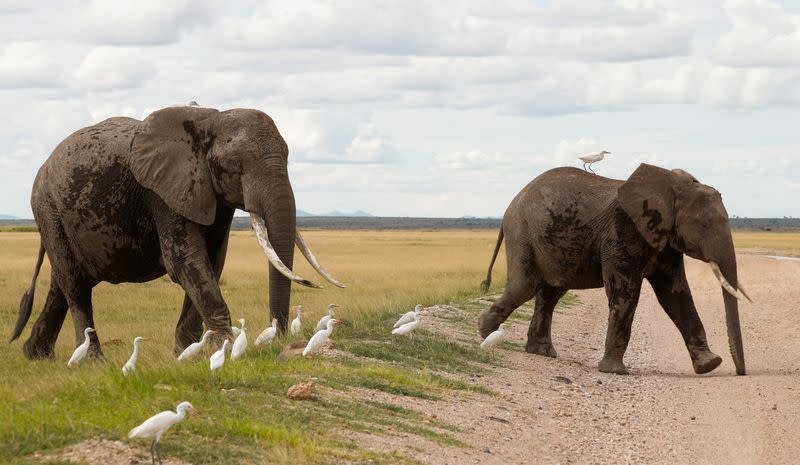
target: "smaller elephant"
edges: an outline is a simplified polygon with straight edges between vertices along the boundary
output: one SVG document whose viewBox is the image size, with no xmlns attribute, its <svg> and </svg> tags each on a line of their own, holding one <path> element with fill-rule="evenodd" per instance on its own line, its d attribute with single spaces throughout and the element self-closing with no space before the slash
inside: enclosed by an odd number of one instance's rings
<svg viewBox="0 0 800 465">
<path fill-rule="evenodd" d="M 609 309 L 605 351 L 599 366 L 599 371 L 623 374 L 629 373 L 623 361 L 643 280 L 649 280 L 660 304 L 682 334 L 696 374 L 708 373 L 723 361 L 709 349 L 703 325 L 697 313 L 684 269 L 684 254 L 710 264 L 722 287 L 730 347 L 737 374 L 746 373 L 739 319 L 737 298 L 745 294 L 738 280 L 735 252 L 728 217 L 720 193 L 681 170 L 668 170 L 643 163 L 625 182 L 591 174 L 575 168 L 557 168 L 543 173 L 528 184 L 513 200 L 506 211 L 483 288 L 485 293 L 490 284 L 492 269 L 502 241 L 506 240 L 508 281 L 502 296 L 478 317 L 481 337 L 489 336 L 520 305 L 535 297 L 535 307 L 528 333 L 526 352 L 552 357 L 557 355 L 551 339 L 552 313 L 560 298 L 570 289 L 605 288 Z"/>
</svg>

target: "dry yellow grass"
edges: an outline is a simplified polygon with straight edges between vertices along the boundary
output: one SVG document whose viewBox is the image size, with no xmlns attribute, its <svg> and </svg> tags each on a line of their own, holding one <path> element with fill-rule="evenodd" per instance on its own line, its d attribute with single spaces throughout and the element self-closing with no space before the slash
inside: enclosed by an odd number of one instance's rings
<svg viewBox="0 0 800 465">
<path fill-rule="evenodd" d="M 308 231 L 304 236 L 324 266 L 347 285 L 346 289 L 335 288 L 318 276 L 298 252 L 295 256 L 295 270 L 302 276 L 325 286 L 321 291 L 293 285 L 292 304 L 303 304 L 307 311 L 307 321 L 315 323 L 330 302 L 340 305 L 338 316 L 357 320 L 359 314 L 377 309 L 412 307 L 417 303 L 430 304 L 467 292 L 475 292 L 483 278 L 496 237 L 496 231 L 396 231 L 386 232 L 364 231 Z M 170 353 L 174 329 L 183 299 L 182 289 L 165 277 L 148 283 L 111 285 L 104 282 L 95 288 L 93 297 L 95 322 L 101 342 L 119 338 L 127 344 L 136 334 L 153 338 L 160 351 Z M 251 330 L 261 330 L 268 322 L 267 262 L 251 232 L 235 231 L 232 235 L 221 287 L 234 319 L 245 318 Z M 0 335 L 9 335 L 15 322 L 20 298 L 29 285 L 39 244 L 38 233 L 0 233 L 0 285 L 4 291 L 0 294 Z M 26 337 L 33 321 L 40 313 L 49 285 L 50 265 L 45 261 L 38 283 L 32 319 L 22 337 Z M 56 349 L 59 359 L 67 359 L 76 341 L 69 316 L 65 323 Z M 21 356 L 19 342 L 10 347 L 0 344 L 0 358 Z M 495 282 L 503 284 L 504 264 L 499 264 L 495 269 Z"/>
<path fill-rule="evenodd" d="M 792 250 L 793 251 L 800 251 L 800 232 L 735 232 L 733 235 L 736 248 L 753 248 L 782 251 Z"/>
</svg>

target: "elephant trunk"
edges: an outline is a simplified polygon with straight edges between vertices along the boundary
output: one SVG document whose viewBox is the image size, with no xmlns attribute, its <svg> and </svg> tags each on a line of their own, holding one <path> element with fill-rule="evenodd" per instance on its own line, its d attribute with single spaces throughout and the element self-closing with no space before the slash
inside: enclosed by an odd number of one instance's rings
<svg viewBox="0 0 800 465">
<path fill-rule="evenodd" d="M 730 349 L 737 375 L 745 375 L 746 371 L 740 323 L 738 309 L 738 279 L 735 252 L 732 239 L 728 233 L 728 240 L 717 241 L 715 248 L 717 252 L 713 252 L 708 255 L 712 268 L 720 281 L 725 308 L 726 323 Z"/>
<path fill-rule="evenodd" d="M 296 231 L 296 214 L 294 197 L 285 166 L 270 166 L 270 176 L 258 177 L 262 180 L 257 187 L 245 185 L 245 204 L 251 215 L 253 224 L 257 237 L 269 260 L 269 303 L 271 318 L 277 319 L 279 329 L 284 332 L 287 328 L 291 290 L 291 277 L 304 281 L 292 273 L 294 246 Z M 276 176 L 275 170 L 283 171 Z M 270 181 L 264 182 L 264 178 Z"/>
</svg>

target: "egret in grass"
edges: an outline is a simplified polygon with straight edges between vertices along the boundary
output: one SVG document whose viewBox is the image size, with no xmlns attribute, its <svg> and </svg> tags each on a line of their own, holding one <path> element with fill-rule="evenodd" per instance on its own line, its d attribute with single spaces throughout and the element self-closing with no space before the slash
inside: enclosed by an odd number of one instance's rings
<svg viewBox="0 0 800 465">
<path fill-rule="evenodd" d="M 151 417 L 130 431 L 128 437 L 132 439 L 134 438 L 153 439 L 150 450 L 152 463 L 156 464 L 156 457 L 161 465 L 161 458 L 157 446 L 163 434 L 174 425 L 184 419 L 188 410 L 195 410 L 191 403 L 184 401 L 177 405 L 175 413 L 169 410 L 161 412 Z"/>
<path fill-rule="evenodd" d="M 277 333 L 277 319 L 273 317 L 271 326 L 266 328 L 256 339 L 254 345 L 256 346 L 267 343 L 270 344 Z"/>
<path fill-rule="evenodd" d="M 310 354 L 316 353 L 326 342 L 329 338 L 333 330 L 335 324 L 339 322 L 339 320 L 333 319 L 329 319 L 326 324 L 326 328 L 316 332 L 309 341 L 304 349 L 302 354 L 304 357 Z"/>
<path fill-rule="evenodd" d="M 498 329 L 489 334 L 480 345 L 480 349 L 489 349 L 501 341 L 505 334 L 504 323 L 501 323 Z"/>
<path fill-rule="evenodd" d="M 227 350 L 230 343 L 229 338 L 224 340 L 222 348 L 212 354 L 209 360 L 210 362 L 210 366 L 211 372 L 221 368 L 225 361 L 225 354 Z"/>
<path fill-rule="evenodd" d="M 243 355 L 246 350 L 248 344 L 247 340 L 245 324 L 245 320 L 240 318 L 241 332 L 236 338 L 232 346 L 231 355 L 231 359 L 235 360 L 239 358 Z"/>
<path fill-rule="evenodd" d="M 394 325 L 393 327 L 396 328 L 408 323 L 413 322 L 423 308 L 422 304 L 418 304 L 413 311 L 409 311 L 401 316 Z"/>
<path fill-rule="evenodd" d="M 122 372 L 124 376 L 127 376 L 133 372 L 136 368 L 136 363 L 138 359 L 139 351 L 139 344 L 146 339 L 142 337 L 136 337 L 133 341 L 133 351 L 130 357 L 127 361 L 122 368 Z"/>
<path fill-rule="evenodd" d="M 185 361 L 190 360 L 198 356 L 201 352 L 205 344 L 208 337 L 214 331 L 208 330 L 203 335 L 200 341 L 191 344 L 185 348 L 183 352 L 179 356 L 177 361 Z"/>
<path fill-rule="evenodd" d="M 332 303 L 328 305 L 327 314 L 320 319 L 314 331 L 318 331 L 326 328 L 329 320 L 333 319 L 334 309 L 338 306 Z"/>
<path fill-rule="evenodd" d="M 604 159 L 605 154 L 610 154 L 610 152 L 604 150 L 599 153 L 587 155 L 578 157 L 583 163 L 584 167 L 583 165 L 584 170 L 587 170 L 587 164 L 588 166 L 588 170 L 595 174 L 597 174 L 591 169 L 591 165 Z"/>
<path fill-rule="evenodd" d="M 302 306 L 298 305 L 296 308 L 296 317 L 291 323 L 290 331 L 292 336 L 298 336 L 301 334 L 302 328 L 301 314 L 303 310 Z"/>
<path fill-rule="evenodd" d="M 392 330 L 392 334 L 397 335 L 409 335 L 413 331 L 419 326 L 421 322 L 419 313 L 415 313 L 412 321 L 401 325 L 398 327 Z"/>
<path fill-rule="evenodd" d="M 87 327 L 84 331 L 84 341 L 76 348 L 68 362 L 66 366 L 71 367 L 79 363 L 85 359 L 88 353 L 90 345 L 90 339 L 89 334 L 96 331 L 93 328 Z"/>
</svg>

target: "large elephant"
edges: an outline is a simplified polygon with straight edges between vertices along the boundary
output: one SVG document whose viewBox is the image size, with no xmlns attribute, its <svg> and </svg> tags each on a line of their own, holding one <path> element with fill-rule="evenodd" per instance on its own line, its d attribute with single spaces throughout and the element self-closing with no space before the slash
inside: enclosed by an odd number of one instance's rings
<svg viewBox="0 0 800 465">
<path fill-rule="evenodd" d="M 493 265 L 504 237 L 506 242 L 508 281 L 502 296 L 479 316 L 479 331 L 485 338 L 519 306 L 535 296 L 534 312 L 528 333 L 526 352 L 553 357 L 557 356 L 551 340 L 551 322 L 554 306 L 569 289 L 605 288 L 610 308 L 604 355 L 598 366 L 601 372 L 628 373 L 623 361 L 643 280 L 649 280 L 660 304 L 680 331 L 690 355 L 694 371 L 699 374 L 711 371 L 721 363 L 721 358 L 710 351 L 703 326 L 695 308 L 684 268 L 684 254 L 711 264 L 722 286 L 730 348 L 738 375 L 746 374 L 738 311 L 738 297 L 745 294 L 738 281 L 735 252 L 727 213 L 719 193 L 682 170 L 668 170 L 642 163 L 627 181 L 609 179 L 572 168 L 556 168 L 542 174 L 529 183 L 512 201 L 505 214 L 484 287 L 489 287 Z"/>
<path fill-rule="evenodd" d="M 52 281 L 45 305 L 23 348 L 29 358 L 50 357 L 68 308 L 72 311 L 77 343 L 82 341 L 85 327 L 93 327 L 92 288 L 100 282 L 145 282 L 167 274 L 185 290 L 184 303 L 175 334 L 176 352 L 200 338 L 203 323 L 214 333 L 216 345 L 231 332 L 229 311 L 217 284 L 224 265 L 232 217 L 236 208 L 250 212 L 259 240 L 269 259 L 269 309 L 284 331 L 287 326 L 291 280 L 311 287 L 319 287 L 291 272 L 295 242 L 316 269 L 335 284 L 341 285 L 320 267 L 296 230 L 295 202 L 287 171 L 288 147 L 271 118 L 261 111 L 248 109 L 218 110 L 194 106 L 168 107 L 150 114 L 144 121 L 122 117 L 112 118 L 75 132 L 59 144 L 40 169 L 33 185 L 31 205 L 42 239 L 32 284 L 21 300 L 18 320 L 11 341 L 19 337 L 31 314 L 35 284 L 45 251 L 52 265 Z M 102 354 L 96 333 L 91 333 L 91 354 Z"/>
</svg>

